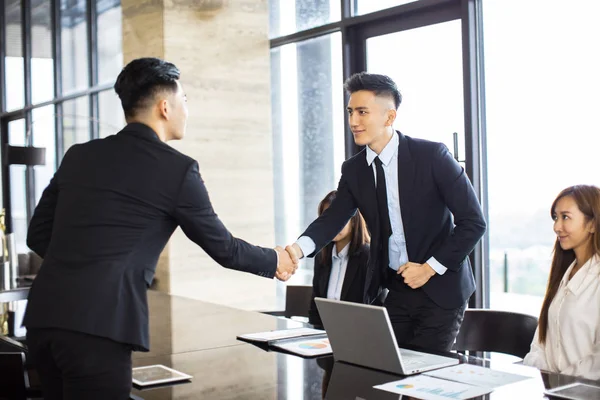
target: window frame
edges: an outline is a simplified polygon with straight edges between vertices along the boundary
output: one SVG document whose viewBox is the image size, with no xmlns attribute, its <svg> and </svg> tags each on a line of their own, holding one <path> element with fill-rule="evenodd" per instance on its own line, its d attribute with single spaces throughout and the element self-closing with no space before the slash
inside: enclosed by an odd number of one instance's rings
<svg viewBox="0 0 600 400">
<path fill-rule="evenodd" d="M 344 80 L 354 73 L 364 71 L 366 67 L 366 42 L 368 38 L 458 19 L 462 21 L 462 47 L 463 67 L 465 138 L 465 170 L 471 181 L 482 206 L 485 219 L 488 220 L 485 103 L 482 14 L 482 0 L 420 0 L 367 14 L 354 16 L 358 0 L 341 0 L 341 20 L 270 39 L 270 49 L 341 31 L 342 38 L 343 76 Z M 489 234 L 487 230 L 483 237 L 478 243 L 470 256 L 471 263 L 476 282 L 476 290 L 469 302 L 469 307 L 489 308 Z M 360 149 L 355 145 L 344 110 L 340 110 L 340 118 L 344 119 L 346 159 L 357 153 Z M 347 95 L 340 93 L 344 98 L 344 105 L 347 101 Z"/>
<path fill-rule="evenodd" d="M 20 5 L 22 28 L 22 47 L 24 74 L 24 107 L 10 111 L 6 111 L 6 68 L 5 64 L 6 48 L 6 36 L 5 11 L 4 4 L 0 9 L 0 77 L 0 130 L 0 146 L 2 155 L 8 143 L 8 134 L 7 129 L 9 122 L 20 119 L 25 119 L 26 132 L 32 132 L 27 139 L 26 145 L 31 146 L 33 142 L 32 115 L 33 110 L 51 105 L 55 106 L 54 130 L 55 134 L 55 170 L 59 166 L 64 153 L 63 130 L 62 109 L 63 102 L 83 97 L 89 97 L 89 140 L 99 138 L 99 106 L 98 97 L 99 93 L 112 89 L 113 83 L 98 84 L 98 61 L 97 0 L 86 0 L 86 20 L 87 28 L 86 33 L 88 65 L 88 88 L 63 95 L 62 83 L 61 14 L 61 0 L 49 0 L 51 15 L 51 42 L 53 62 L 54 92 L 53 99 L 33 104 L 32 99 L 32 84 L 31 67 L 32 45 L 32 5 L 31 0 L 21 0 Z M 10 165 L 6 165 L 2 161 L 2 195 L 3 205 L 6 210 L 6 220 L 7 232 L 12 232 Z M 26 184 L 27 222 L 31 219 L 36 206 L 35 195 L 35 174 L 32 166 L 27 166 L 25 180 Z"/>
</svg>

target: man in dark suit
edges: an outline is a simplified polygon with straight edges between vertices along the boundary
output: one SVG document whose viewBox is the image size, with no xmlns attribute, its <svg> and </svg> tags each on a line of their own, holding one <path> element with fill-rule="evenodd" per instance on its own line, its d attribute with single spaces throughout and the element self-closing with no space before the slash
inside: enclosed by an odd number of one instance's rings
<svg viewBox="0 0 600 400">
<path fill-rule="evenodd" d="M 153 279 L 158 257 L 177 226 L 222 266 L 270 278 L 288 279 L 296 268 L 285 251 L 254 246 L 233 236 L 220 221 L 213 209 L 196 161 L 172 148 L 165 142 L 184 137 L 187 115 L 186 97 L 179 82 L 180 71 L 172 64 L 156 58 L 146 58 L 133 61 L 124 68 L 116 81 L 115 90 L 120 97 L 128 125 L 116 135 L 71 147 L 42 196 L 29 226 L 27 245 L 45 259 L 31 289 L 24 324 L 28 328 L 27 341 L 31 358 L 40 375 L 45 399 L 128 399 L 131 386 L 132 372 L 131 352 L 149 350 L 148 309 L 146 291 Z"/>
<path fill-rule="evenodd" d="M 307 228 L 296 243 L 286 248 L 295 261 L 305 255 L 311 257 L 330 241 L 358 208 L 365 219 L 372 235 L 370 265 L 366 278 L 365 302 L 373 301 L 381 284 L 389 289 L 385 303 L 399 345 L 408 344 L 434 350 L 450 350 L 460 327 L 468 299 L 475 290 L 474 280 L 468 256 L 485 231 L 486 227 L 477 197 L 462 167 L 457 163 L 443 144 L 408 137 L 392 128 L 402 98 L 395 84 L 388 76 L 360 73 L 349 78 L 344 85 L 350 96 L 347 109 L 350 125 L 356 144 L 367 147 L 343 164 L 337 197 L 329 208 Z"/>
</svg>

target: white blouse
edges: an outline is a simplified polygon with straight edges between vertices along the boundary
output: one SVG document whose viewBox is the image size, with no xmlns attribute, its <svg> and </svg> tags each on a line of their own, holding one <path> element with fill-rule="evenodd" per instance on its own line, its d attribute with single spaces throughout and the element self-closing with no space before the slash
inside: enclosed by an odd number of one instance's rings
<svg viewBox="0 0 600 400">
<path fill-rule="evenodd" d="M 341 294 L 346 272 L 349 259 L 349 251 L 350 243 L 348 243 L 341 251 L 338 255 L 335 243 L 332 247 L 332 265 L 327 293 L 327 298 L 331 299 L 340 300 L 341 298 Z"/>
<path fill-rule="evenodd" d="M 569 282 L 568 278 L 574 266 L 575 262 L 568 268 L 563 277 L 558 290 L 549 308 L 548 315 L 548 324 L 545 345 L 539 342 L 538 329 L 535 334 L 530 351 L 524 359 L 522 363 L 544 370 L 582 377 L 595 380 L 600 379 L 600 257 L 595 255 L 579 269 Z"/>
</svg>

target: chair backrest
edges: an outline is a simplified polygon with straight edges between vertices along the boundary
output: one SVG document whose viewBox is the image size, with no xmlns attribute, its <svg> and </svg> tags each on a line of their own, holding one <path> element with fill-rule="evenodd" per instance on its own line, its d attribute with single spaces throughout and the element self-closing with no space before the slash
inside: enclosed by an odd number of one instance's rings
<svg viewBox="0 0 600 400">
<path fill-rule="evenodd" d="M 286 302 L 284 315 L 287 319 L 294 316 L 299 317 L 308 317 L 308 314 L 312 297 L 312 286 L 308 285 L 302 285 L 290 286 L 292 285 L 286 287 Z"/>
<path fill-rule="evenodd" d="M 21 352 L 0 352 L 0 398 L 10 400 L 24 400 L 28 397 L 28 393 L 27 389 L 29 384 L 25 368 L 25 354 Z"/>
<path fill-rule="evenodd" d="M 20 342 L 9 337 L 0 335 L 0 352 L 16 352 L 18 353 L 22 352 L 27 354 L 27 347 Z"/>
<path fill-rule="evenodd" d="M 467 309 L 453 349 L 460 351 L 476 351 L 505 353 L 522 358 L 528 353 L 538 322 L 537 318 L 529 315 L 511 312 L 483 309 Z"/>
</svg>

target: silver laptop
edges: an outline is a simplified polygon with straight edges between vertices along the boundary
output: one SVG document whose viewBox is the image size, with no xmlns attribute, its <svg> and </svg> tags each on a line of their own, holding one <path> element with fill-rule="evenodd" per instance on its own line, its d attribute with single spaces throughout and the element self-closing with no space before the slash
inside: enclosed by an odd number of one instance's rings
<svg viewBox="0 0 600 400">
<path fill-rule="evenodd" d="M 314 298 L 333 351 L 334 358 L 337 360 L 403 375 L 408 375 L 459 364 L 458 359 L 398 348 L 398 346 L 386 308 L 374 306 L 322 298 Z"/>
</svg>

